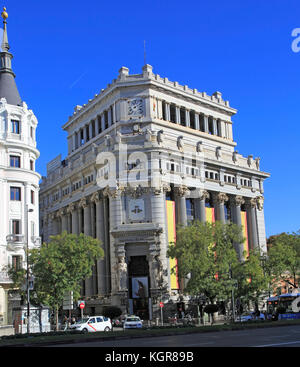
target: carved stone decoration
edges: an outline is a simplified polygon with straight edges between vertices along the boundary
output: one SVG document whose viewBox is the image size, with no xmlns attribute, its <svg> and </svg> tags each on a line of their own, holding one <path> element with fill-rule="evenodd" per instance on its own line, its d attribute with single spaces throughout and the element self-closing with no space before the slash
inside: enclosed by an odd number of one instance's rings
<svg viewBox="0 0 300 367">
<path fill-rule="evenodd" d="M 75 203 L 71 203 L 67 208 L 67 213 L 69 213 L 69 214 L 76 210 L 77 208 Z"/>
<path fill-rule="evenodd" d="M 184 147 L 183 136 L 179 136 L 177 139 L 177 146 L 180 151 L 182 151 Z"/>
<path fill-rule="evenodd" d="M 163 268 L 162 263 L 159 257 L 159 255 L 155 254 L 150 254 L 149 259 L 150 264 L 151 280 L 151 287 L 152 289 L 156 289 L 160 288 L 163 282 Z"/>
<path fill-rule="evenodd" d="M 217 201 L 220 203 L 224 203 L 229 200 L 228 196 L 224 193 L 221 193 L 221 192 L 217 194 Z"/>
<path fill-rule="evenodd" d="M 232 157 L 233 162 L 236 163 L 238 160 L 238 151 L 234 151 Z"/>
<path fill-rule="evenodd" d="M 118 186 L 115 188 L 109 187 L 108 185 L 104 188 L 103 193 L 103 195 L 106 196 L 113 198 L 116 198 L 124 192 L 124 187 L 122 186 Z"/>
<path fill-rule="evenodd" d="M 258 158 L 255 158 L 255 164 L 258 171 L 260 168 L 260 157 L 256 157 Z"/>
<path fill-rule="evenodd" d="M 239 195 L 237 195 L 236 197 L 235 195 L 234 201 L 235 205 L 240 206 L 245 203 L 245 201 L 243 197 Z"/>
<path fill-rule="evenodd" d="M 163 135 L 164 133 L 163 129 L 162 131 L 161 129 L 159 132 L 158 130 L 157 136 L 157 140 L 158 144 L 159 144 L 163 143 L 164 139 Z"/>
<path fill-rule="evenodd" d="M 81 199 L 78 204 L 79 207 L 82 208 L 86 208 L 88 206 L 88 202 L 86 198 L 81 198 Z"/>
<path fill-rule="evenodd" d="M 200 200 L 205 200 L 210 198 L 210 195 L 208 191 L 204 190 L 203 190 L 200 197 Z"/>
<path fill-rule="evenodd" d="M 105 146 L 108 147 L 112 146 L 111 145 L 111 136 L 109 135 L 105 135 L 105 139 L 104 143 L 105 141 Z"/>
<path fill-rule="evenodd" d="M 222 157 L 221 148 L 220 146 L 216 148 L 216 155 L 217 159 L 220 159 Z"/>
<path fill-rule="evenodd" d="M 95 156 L 98 154 L 98 147 L 96 143 L 93 143 L 92 146 L 92 151 Z"/>
<path fill-rule="evenodd" d="M 262 196 L 260 196 L 256 198 L 257 206 L 258 210 L 261 210 L 259 211 L 263 210 L 264 201 L 264 197 Z"/>
<path fill-rule="evenodd" d="M 198 153 L 203 152 L 203 143 L 204 142 L 201 141 L 197 142 L 196 146 L 196 150 Z"/>
<path fill-rule="evenodd" d="M 57 216 L 60 217 L 64 216 L 66 213 L 66 209 L 64 208 L 60 208 L 57 213 Z"/>
<path fill-rule="evenodd" d="M 100 201 L 101 197 L 100 198 L 100 193 L 98 192 L 96 192 L 92 194 L 91 199 L 90 197 L 91 202 L 96 203 Z"/>
<path fill-rule="evenodd" d="M 187 186 L 185 185 L 181 185 L 183 186 L 178 186 L 174 188 L 174 193 L 175 191 L 176 196 L 181 197 L 185 196 L 189 191 Z"/>
<path fill-rule="evenodd" d="M 253 155 L 249 155 L 247 159 L 247 163 L 249 167 L 251 167 L 253 160 Z"/>
<path fill-rule="evenodd" d="M 118 259 L 117 269 L 118 271 L 117 273 L 118 277 L 118 290 L 121 291 L 127 290 L 127 265 L 124 256 L 119 256 Z"/>
<path fill-rule="evenodd" d="M 116 144 L 120 144 L 122 141 L 122 135 L 118 130 L 115 136 L 115 142 Z"/>
<path fill-rule="evenodd" d="M 136 186 L 127 186 L 125 190 L 127 194 L 131 195 L 132 198 L 138 198 L 142 196 L 143 194 L 147 193 L 148 189 L 147 187 L 143 187 L 140 185 Z"/>
<path fill-rule="evenodd" d="M 256 198 L 253 198 L 249 200 L 249 203 L 252 208 L 255 208 L 257 206 L 257 202 Z"/>
</svg>

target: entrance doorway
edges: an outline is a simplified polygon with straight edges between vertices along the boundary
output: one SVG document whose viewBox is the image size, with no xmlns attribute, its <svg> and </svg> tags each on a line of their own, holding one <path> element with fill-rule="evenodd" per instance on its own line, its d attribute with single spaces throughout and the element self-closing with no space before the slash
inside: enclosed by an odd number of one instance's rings
<svg viewBox="0 0 300 367">
<path fill-rule="evenodd" d="M 146 256 L 131 256 L 129 262 L 128 267 L 129 289 L 129 300 L 130 312 L 138 316 L 142 319 L 149 319 L 149 267 L 148 262 Z"/>
</svg>

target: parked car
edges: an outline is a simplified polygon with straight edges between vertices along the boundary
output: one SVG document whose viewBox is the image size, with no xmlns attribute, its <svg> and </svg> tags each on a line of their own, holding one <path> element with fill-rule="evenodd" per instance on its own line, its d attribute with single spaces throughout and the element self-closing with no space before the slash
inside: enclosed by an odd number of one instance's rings
<svg viewBox="0 0 300 367">
<path fill-rule="evenodd" d="M 255 315 L 255 312 L 246 312 L 248 313 L 243 313 L 241 316 L 236 318 L 236 321 L 239 322 L 243 322 L 259 320 L 265 320 L 265 315 L 262 313 L 258 316 Z"/>
<path fill-rule="evenodd" d="M 125 320 L 124 321 L 123 326 L 124 330 L 127 329 L 138 328 L 142 328 L 143 324 L 142 323 L 142 319 L 141 321 L 140 317 L 132 315 L 133 316 L 127 316 Z"/>
<path fill-rule="evenodd" d="M 110 331 L 112 328 L 112 326 L 110 318 L 102 316 L 94 316 L 90 317 L 87 317 L 82 319 L 78 321 L 74 324 L 70 326 L 70 329 L 73 329 L 84 332 Z"/>
</svg>

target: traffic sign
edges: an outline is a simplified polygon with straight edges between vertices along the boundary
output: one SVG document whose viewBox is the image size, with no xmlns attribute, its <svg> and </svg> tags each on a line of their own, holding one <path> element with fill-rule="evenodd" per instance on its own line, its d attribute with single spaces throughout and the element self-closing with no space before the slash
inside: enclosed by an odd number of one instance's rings
<svg viewBox="0 0 300 367">
<path fill-rule="evenodd" d="M 164 303 L 162 302 L 161 301 L 159 305 L 162 309 L 164 307 Z"/>
<path fill-rule="evenodd" d="M 84 309 L 85 305 L 85 303 L 80 303 L 79 307 L 81 308 L 79 309 Z"/>
</svg>

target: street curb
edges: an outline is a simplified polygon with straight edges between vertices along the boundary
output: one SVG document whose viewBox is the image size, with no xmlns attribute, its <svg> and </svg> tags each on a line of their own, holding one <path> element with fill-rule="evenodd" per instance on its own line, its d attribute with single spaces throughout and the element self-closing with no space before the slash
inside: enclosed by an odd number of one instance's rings
<svg viewBox="0 0 300 367">
<path fill-rule="evenodd" d="M 268 324 L 260 324 L 234 325 L 234 327 L 230 327 L 230 324 L 226 329 L 219 328 L 219 329 L 211 326 L 207 326 L 207 330 L 202 328 L 199 331 L 197 327 L 186 330 L 179 330 L 175 332 L 175 330 L 166 330 L 165 332 L 157 333 L 126 335 L 118 335 L 102 337 L 101 336 L 88 338 L 68 339 L 52 341 L 42 341 L 32 342 L 28 341 L 21 343 L 2 345 L 0 343 L 0 347 L 39 347 L 51 345 L 72 344 L 95 342 L 108 341 L 115 340 L 134 339 L 139 338 L 158 337 L 165 336 L 180 335 L 198 333 L 235 331 L 251 329 L 263 328 L 282 327 L 294 325 L 300 325 L 299 322 L 295 323 L 291 322 L 282 324 L 276 324 L 272 323 Z"/>
</svg>

